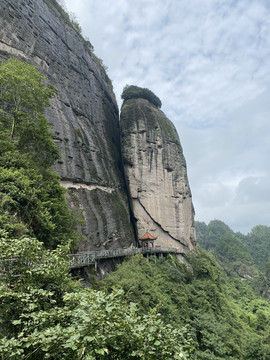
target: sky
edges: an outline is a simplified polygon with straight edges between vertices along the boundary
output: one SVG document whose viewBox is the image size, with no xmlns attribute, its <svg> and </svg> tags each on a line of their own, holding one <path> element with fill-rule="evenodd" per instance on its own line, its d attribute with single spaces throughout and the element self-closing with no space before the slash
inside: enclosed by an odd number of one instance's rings
<svg viewBox="0 0 270 360">
<path fill-rule="evenodd" d="M 178 132 L 187 163 L 188 176 L 196 214 L 195 220 L 207 222 L 216 219 L 222 220 L 234 230 L 246 234 L 256 225 L 270 225 L 270 32 L 270 0 L 264 0 L 75 0 L 58 0 L 64 4 L 69 13 L 74 13 L 81 27 L 83 35 L 93 44 L 96 54 L 108 68 L 108 74 L 112 81 L 119 107 L 121 107 L 121 93 L 126 84 L 149 88 L 161 99 L 163 112 L 174 124 Z"/>
</svg>

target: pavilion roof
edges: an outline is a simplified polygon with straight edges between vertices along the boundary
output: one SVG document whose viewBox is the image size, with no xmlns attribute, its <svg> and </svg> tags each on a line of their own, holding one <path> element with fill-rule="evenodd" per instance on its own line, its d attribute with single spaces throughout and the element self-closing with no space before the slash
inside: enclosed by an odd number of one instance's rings
<svg viewBox="0 0 270 360">
<path fill-rule="evenodd" d="M 138 239 L 141 240 L 154 240 L 158 238 L 153 236 L 148 232 L 146 232 L 143 236 Z"/>
</svg>

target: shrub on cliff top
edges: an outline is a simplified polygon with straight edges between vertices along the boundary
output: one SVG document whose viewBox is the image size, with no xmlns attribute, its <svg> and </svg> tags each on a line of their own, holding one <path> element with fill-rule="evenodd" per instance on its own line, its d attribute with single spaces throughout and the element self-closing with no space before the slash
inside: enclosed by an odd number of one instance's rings
<svg viewBox="0 0 270 360">
<path fill-rule="evenodd" d="M 135 98 L 142 98 L 147 100 L 157 107 L 157 108 L 161 108 L 162 104 L 160 99 L 150 90 L 146 88 L 142 88 L 134 85 L 126 85 L 123 90 L 121 97 L 124 101 Z"/>
</svg>

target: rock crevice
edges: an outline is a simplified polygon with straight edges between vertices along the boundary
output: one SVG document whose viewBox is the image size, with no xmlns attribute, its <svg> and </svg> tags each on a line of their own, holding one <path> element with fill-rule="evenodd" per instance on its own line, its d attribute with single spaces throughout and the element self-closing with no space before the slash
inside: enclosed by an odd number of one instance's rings
<svg viewBox="0 0 270 360">
<path fill-rule="evenodd" d="M 143 204 L 138 197 L 138 201 L 141 206 L 144 210 L 146 214 L 152 220 L 153 224 L 155 224 L 163 233 L 168 234 L 168 235 L 172 240 L 180 242 L 184 247 L 187 246 L 186 243 L 182 243 L 181 240 L 181 239 L 174 238 L 167 230 L 163 228 L 161 224 L 157 223 L 155 219 L 152 216 L 147 210 Z M 156 230 L 152 225 L 152 231 L 156 231 Z"/>
</svg>

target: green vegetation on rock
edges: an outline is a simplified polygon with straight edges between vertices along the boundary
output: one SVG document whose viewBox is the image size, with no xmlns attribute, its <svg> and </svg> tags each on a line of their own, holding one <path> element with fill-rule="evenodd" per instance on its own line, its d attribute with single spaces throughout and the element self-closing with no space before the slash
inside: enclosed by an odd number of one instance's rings
<svg viewBox="0 0 270 360">
<path fill-rule="evenodd" d="M 142 88 L 134 85 L 126 85 L 124 88 L 121 96 L 124 101 L 131 99 L 141 98 L 147 100 L 158 108 L 159 108 L 163 105 L 162 104 L 159 98 L 150 90 L 146 88 Z"/>
<path fill-rule="evenodd" d="M 44 0 L 49 7 L 62 19 L 65 19 L 74 29 L 78 34 L 81 34 L 82 31 L 80 25 L 77 20 L 75 16 L 75 14 L 68 13 L 61 5 L 62 2 L 58 0 Z"/>
<path fill-rule="evenodd" d="M 75 212 L 69 209 L 65 196 L 65 191 L 60 185 L 58 175 L 49 168 L 59 157 L 59 151 L 52 139 L 51 132 L 43 112 L 54 92 L 51 88 L 44 85 L 45 78 L 37 72 L 35 67 L 24 63 L 17 59 L 12 59 L 2 63 L 0 67 L 0 228 L 6 232 L 10 237 L 19 237 L 25 235 L 34 236 L 41 241 L 48 247 L 53 247 L 60 243 L 64 243 L 71 240 L 75 243 L 79 237 L 76 231 L 76 220 Z"/>
<path fill-rule="evenodd" d="M 46 167 L 51 166 L 59 156 L 59 152 L 56 146 L 52 141 L 46 118 L 43 115 L 43 111 L 49 104 L 49 100 L 54 94 L 53 89 L 44 85 L 42 82 L 44 78 L 33 66 L 26 64 L 14 58 L 1 64 L 0 73 L 0 120 L 1 142 L 7 152 L 11 152 L 11 147 L 15 146 L 21 153 L 25 154 L 39 165 Z"/>
<path fill-rule="evenodd" d="M 111 96 L 115 101 L 115 95 L 113 91 L 113 86 L 111 81 L 107 74 L 107 68 L 104 64 L 103 61 L 94 54 L 94 48 L 89 39 L 84 37 L 83 36 L 81 27 L 77 19 L 75 14 L 68 12 L 65 6 L 63 1 L 59 0 L 44 0 L 48 6 L 55 14 L 60 20 L 64 21 L 70 25 L 76 32 L 80 38 L 86 50 L 92 55 L 93 59 L 96 63 L 99 68 L 104 79 L 109 87 Z"/>
</svg>

